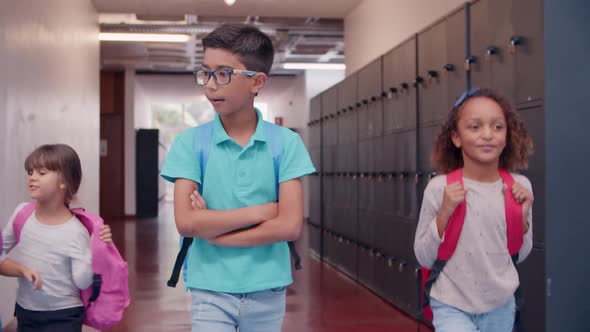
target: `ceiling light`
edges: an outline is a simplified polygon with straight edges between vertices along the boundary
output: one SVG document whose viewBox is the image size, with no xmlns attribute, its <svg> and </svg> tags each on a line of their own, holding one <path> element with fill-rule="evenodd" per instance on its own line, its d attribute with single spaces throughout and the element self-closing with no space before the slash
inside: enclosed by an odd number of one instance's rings
<svg viewBox="0 0 590 332">
<path fill-rule="evenodd" d="M 333 70 L 343 70 L 346 68 L 345 64 L 337 63 L 284 63 L 283 66 L 284 69 L 299 69 L 303 70 L 308 69 Z"/>
<path fill-rule="evenodd" d="M 233 6 L 235 4 L 236 0 L 224 0 L 224 2 L 225 2 L 227 6 Z"/>
<path fill-rule="evenodd" d="M 178 42 L 180 43 L 189 41 L 190 35 L 180 34 L 157 34 L 135 33 L 99 33 L 99 40 L 104 41 L 124 41 L 147 42 Z"/>
</svg>

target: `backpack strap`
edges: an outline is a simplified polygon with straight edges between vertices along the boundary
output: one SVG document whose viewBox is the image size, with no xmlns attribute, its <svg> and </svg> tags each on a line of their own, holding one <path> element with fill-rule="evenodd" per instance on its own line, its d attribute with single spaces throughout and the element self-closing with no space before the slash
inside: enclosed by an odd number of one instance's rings
<svg viewBox="0 0 590 332">
<path fill-rule="evenodd" d="M 507 188 L 505 194 L 505 206 L 506 213 L 508 249 L 511 256 L 518 255 L 523 243 L 523 214 L 521 205 L 517 202 L 512 193 L 512 187 L 515 181 L 510 173 L 501 169 L 500 171 L 500 175 Z"/>
<path fill-rule="evenodd" d="M 456 248 L 462 229 L 466 212 L 466 203 L 465 200 L 456 207 L 447 224 L 444 234 L 444 239 L 440 245 L 438 251 L 437 258 L 430 270 L 423 269 L 421 277 L 426 279 L 422 282 L 424 285 L 424 294 L 421 300 L 423 308 L 429 306 L 430 295 L 430 291 L 434 283 L 442 271 L 447 262 L 453 254 Z M 463 186 L 462 169 L 459 168 L 446 175 L 446 181 L 447 185 L 457 182 L 461 183 Z"/>
<path fill-rule="evenodd" d="M 279 185 L 280 173 L 280 163 L 282 159 L 284 143 L 283 145 L 282 128 L 279 126 L 264 120 L 267 142 L 268 145 L 273 158 L 274 169 L 276 189 L 277 197 L 279 196 L 279 191 L 280 183 Z M 301 259 L 296 249 L 295 245 L 293 241 L 288 242 L 289 249 L 294 261 L 294 265 L 296 270 L 302 269 L 301 263 Z"/>
<path fill-rule="evenodd" d="M 36 202 L 30 202 L 25 205 L 17 214 L 13 222 L 13 230 L 16 242 L 17 243 L 19 242 L 21 233 L 25 223 L 32 214 L 37 206 Z"/>
<path fill-rule="evenodd" d="M 444 232 L 444 241 L 440 244 L 438 252 L 438 259 L 441 260 L 448 261 L 453 254 L 457 246 L 464 222 L 466 211 L 466 202 L 464 199 L 456 208 L 450 218 Z M 460 168 L 446 175 L 446 181 L 448 186 L 458 181 L 463 186 L 462 169 Z"/>
<path fill-rule="evenodd" d="M 199 192 L 202 196 L 204 186 L 205 172 L 210 152 L 213 133 L 213 128 L 214 122 L 211 121 L 195 128 L 194 150 L 196 154 L 196 157 L 200 164 L 200 179 Z M 185 238 L 181 236 L 180 239 L 180 250 L 177 255 L 171 276 L 167 283 L 168 286 L 174 288 L 178 282 L 181 270 L 182 270 L 184 279 L 186 282 L 186 262 L 188 255 L 188 251 L 193 242 L 193 238 Z"/>
</svg>

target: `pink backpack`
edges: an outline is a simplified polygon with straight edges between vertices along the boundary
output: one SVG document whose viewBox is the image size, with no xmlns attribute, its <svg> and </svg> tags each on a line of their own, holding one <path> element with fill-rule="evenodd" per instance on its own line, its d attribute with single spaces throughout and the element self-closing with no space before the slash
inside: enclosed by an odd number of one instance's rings
<svg viewBox="0 0 590 332">
<path fill-rule="evenodd" d="M 89 213 L 80 208 L 70 210 L 83 224 L 91 236 L 92 258 L 92 267 L 94 274 L 92 286 L 81 291 L 81 296 L 85 309 L 85 317 L 84 324 L 100 330 L 112 327 L 122 320 L 124 310 L 130 303 L 128 280 L 128 265 L 122 258 L 114 244 L 108 244 L 100 240 L 99 233 L 104 222 L 99 216 Z M 34 211 L 37 203 L 33 202 L 27 204 L 20 210 L 15 218 L 13 225 L 14 232 L 17 244 L 25 223 Z"/>
</svg>

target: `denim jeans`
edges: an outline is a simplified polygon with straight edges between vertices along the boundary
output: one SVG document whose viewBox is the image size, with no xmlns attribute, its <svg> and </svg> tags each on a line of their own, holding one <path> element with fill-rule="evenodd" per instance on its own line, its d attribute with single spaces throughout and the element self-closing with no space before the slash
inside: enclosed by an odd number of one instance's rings
<svg viewBox="0 0 590 332">
<path fill-rule="evenodd" d="M 507 303 L 489 312 L 478 314 L 471 314 L 437 301 L 431 297 L 430 302 L 433 313 L 433 323 L 436 332 L 512 332 L 515 316 L 515 301 L 513 296 Z"/>
<path fill-rule="evenodd" d="M 280 332 L 285 312 L 286 294 L 286 287 L 282 287 L 274 289 L 250 293 L 224 293 L 195 289 L 191 289 L 192 295 L 192 332 L 236 332 L 239 327 L 239 332 Z"/>
</svg>

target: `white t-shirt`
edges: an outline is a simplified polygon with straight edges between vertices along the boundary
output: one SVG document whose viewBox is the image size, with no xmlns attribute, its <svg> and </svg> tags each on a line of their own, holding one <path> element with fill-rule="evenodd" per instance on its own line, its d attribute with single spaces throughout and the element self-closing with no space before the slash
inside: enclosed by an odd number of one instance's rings
<svg viewBox="0 0 590 332">
<path fill-rule="evenodd" d="M 13 223 L 17 213 L 27 203 L 23 203 L 16 208 L 2 234 L 3 240 L 3 252 L 7 253 L 6 257 L 39 273 L 42 280 L 42 288 L 36 291 L 32 291 L 32 284 L 23 278 L 19 278 L 19 285 L 17 295 L 17 303 L 25 309 L 39 311 L 50 311 L 83 306 L 80 296 L 80 290 L 90 286 L 93 278 L 90 239 L 88 231 L 78 219 L 74 216 L 65 223 L 58 225 L 48 225 L 40 223 L 33 213 L 25 223 L 18 243 L 16 243 L 13 228 Z"/>
<path fill-rule="evenodd" d="M 491 311 L 506 303 L 512 296 L 519 284 L 519 278 L 507 248 L 507 232 L 504 195 L 502 191 L 503 183 L 501 179 L 493 183 L 485 183 L 463 178 L 464 186 L 467 190 L 466 198 L 467 204 L 465 219 L 456 249 L 432 287 L 430 295 L 436 300 L 469 313 L 477 314 Z M 436 259 L 441 239 L 438 234 L 436 215 L 442 204 L 446 180 L 446 176 L 442 175 L 432 179 L 425 190 L 414 245 L 414 249 L 417 259 L 422 266 L 431 267 Z M 518 262 L 524 261 L 532 249 L 532 212 L 529 210 L 529 227 L 519 254 Z M 512 173 L 514 180 L 532 192 L 530 181 L 522 175 Z"/>
</svg>

